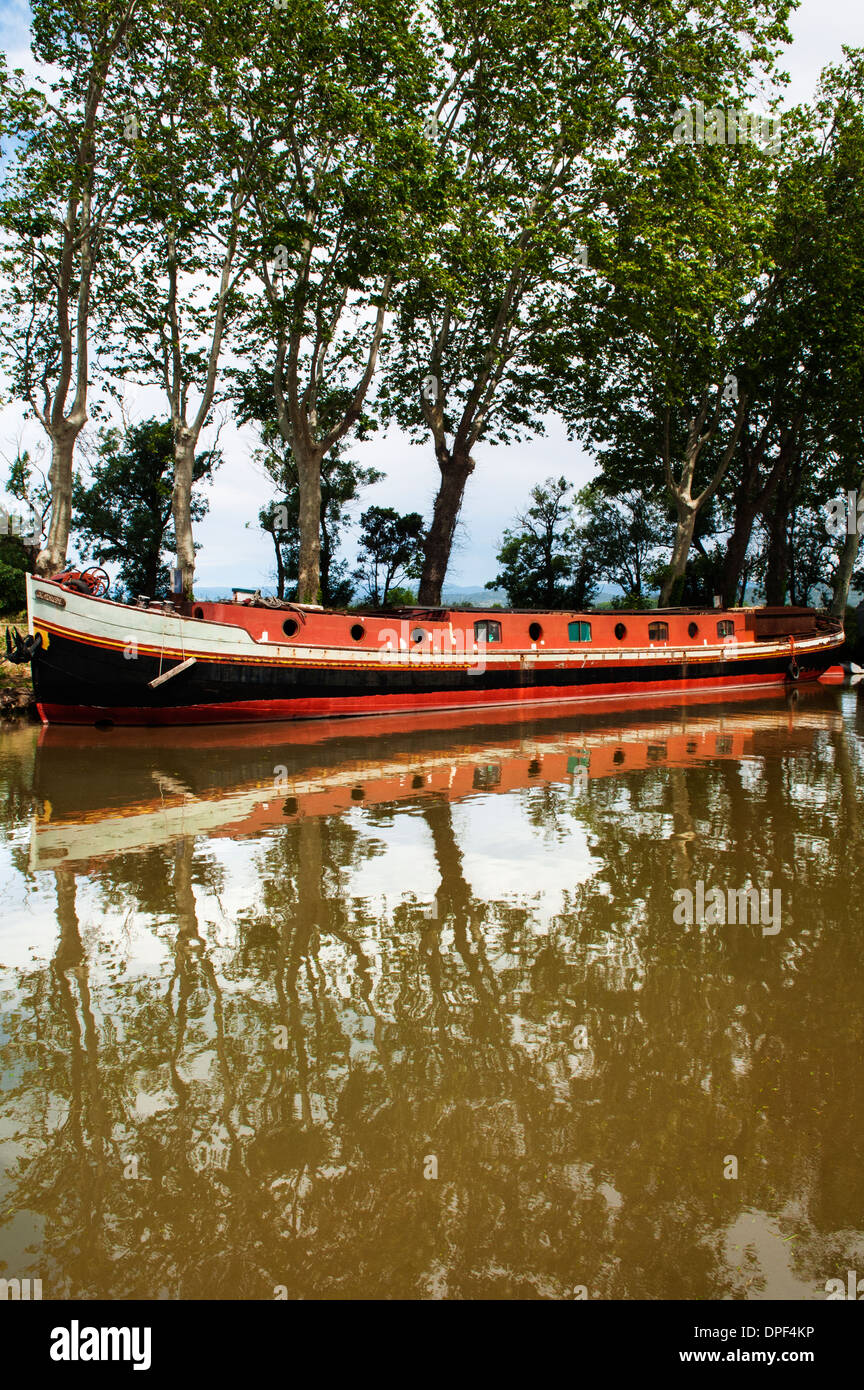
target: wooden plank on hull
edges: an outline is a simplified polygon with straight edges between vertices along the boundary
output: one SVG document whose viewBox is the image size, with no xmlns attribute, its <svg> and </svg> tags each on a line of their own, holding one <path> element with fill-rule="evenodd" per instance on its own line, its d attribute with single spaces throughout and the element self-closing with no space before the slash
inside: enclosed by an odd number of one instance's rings
<svg viewBox="0 0 864 1390">
<path fill-rule="evenodd" d="M 179 674 L 195 665 L 197 661 L 197 657 L 191 657 L 149 682 L 149 688 L 154 688 L 158 687 Z"/>
</svg>

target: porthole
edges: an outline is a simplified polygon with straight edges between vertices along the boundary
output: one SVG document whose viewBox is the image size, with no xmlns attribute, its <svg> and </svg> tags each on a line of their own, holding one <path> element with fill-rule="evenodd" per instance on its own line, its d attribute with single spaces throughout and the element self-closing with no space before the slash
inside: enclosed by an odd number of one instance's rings
<svg viewBox="0 0 864 1390">
<path fill-rule="evenodd" d="M 411 633 L 411 639 L 412 643 L 417 644 L 422 643 L 429 635 L 427 631 L 421 628 L 414 628 Z"/>
<path fill-rule="evenodd" d="M 365 629 L 361 623 L 354 623 L 350 629 L 350 635 L 354 641 L 361 641 L 365 635 Z"/>
<path fill-rule="evenodd" d="M 200 607 L 195 607 L 194 612 L 194 618 L 199 620 L 204 618 L 203 609 Z"/>
<path fill-rule="evenodd" d="M 283 622 L 283 632 L 286 637 L 293 637 L 296 633 L 298 629 L 298 624 L 296 620 L 289 618 Z"/>
<path fill-rule="evenodd" d="M 694 622 L 691 622 L 688 627 L 688 634 L 691 639 L 695 639 L 697 636 L 699 631 L 698 624 Z"/>
<path fill-rule="evenodd" d="M 615 625 L 614 634 L 617 640 L 621 641 L 626 637 L 627 629 L 623 623 L 620 622 Z"/>
<path fill-rule="evenodd" d="M 528 632 L 531 640 L 535 642 L 541 639 L 543 630 L 541 625 L 536 622 L 532 622 L 529 626 Z"/>
</svg>

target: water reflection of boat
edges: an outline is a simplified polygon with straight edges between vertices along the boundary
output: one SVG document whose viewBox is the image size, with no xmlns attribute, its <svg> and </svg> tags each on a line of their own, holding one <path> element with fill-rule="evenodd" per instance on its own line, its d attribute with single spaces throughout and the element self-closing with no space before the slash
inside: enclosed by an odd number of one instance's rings
<svg viewBox="0 0 864 1390">
<path fill-rule="evenodd" d="M 590 780 L 718 759 L 740 759 L 768 752 L 773 740 L 809 748 L 816 730 L 840 718 L 822 695 L 795 692 L 794 703 L 767 691 L 712 705 L 694 697 L 634 714 L 625 701 L 610 702 L 578 717 L 569 706 L 515 719 L 509 710 L 483 718 L 465 712 L 432 719 L 339 721 L 338 725 L 312 724 L 286 729 L 283 741 L 274 726 L 213 730 L 112 731 L 103 735 L 74 728 L 44 728 L 40 736 L 35 777 L 38 809 L 31 839 L 31 869 L 43 870 L 168 843 L 180 836 L 254 837 L 297 819 L 341 814 L 355 807 L 433 796 L 455 800 L 473 795 L 512 792 L 545 782 L 570 783 L 575 792 Z"/>
</svg>

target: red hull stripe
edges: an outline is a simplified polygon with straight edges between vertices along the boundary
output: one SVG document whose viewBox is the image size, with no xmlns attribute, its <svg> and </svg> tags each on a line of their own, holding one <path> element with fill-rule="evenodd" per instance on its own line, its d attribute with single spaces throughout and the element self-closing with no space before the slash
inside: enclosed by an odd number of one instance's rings
<svg viewBox="0 0 864 1390">
<path fill-rule="evenodd" d="M 562 704 L 592 703 L 602 698 L 647 697 L 665 693 L 710 691 L 783 685 L 788 677 L 783 673 L 754 677 L 753 673 L 702 679 L 593 685 L 590 689 L 575 692 L 572 686 L 492 690 L 393 694 L 346 698 L 341 697 L 247 701 L 159 708 L 112 707 L 41 704 L 37 707 L 43 722 L 91 725 L 102 720 L 128 726 L 257 722 L 410 712 L 426 710 L 549 703 Z M 800 683 L 817 680 L 821 672 L 802 670 Z"/>
</svg>

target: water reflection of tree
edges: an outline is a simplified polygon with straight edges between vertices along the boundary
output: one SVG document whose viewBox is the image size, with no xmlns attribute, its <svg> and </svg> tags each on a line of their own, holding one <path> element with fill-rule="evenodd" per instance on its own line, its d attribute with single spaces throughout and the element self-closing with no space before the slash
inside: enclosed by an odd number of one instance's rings
<svg viewBox="0 0 864 1390">
<path fill-rule="evenodd" d="M 38 730 L 31 726 L 14 728 L 0 728 L 0 833 L 5 841 L 11 839 L 10 832 L 28 819 L 33 809 L 33 785 L 38 735 Z M 23 870 L 26 862 L 26 852 L 12 841 L 12 857 L 18 868 Z"/>
<path fill-rule="evenodd" d="M 778 1215 L 800 1277 L 825 1281 L 848 1253 L 861 1208 L 861 955 L 853 904 L 862 886 L 859 754 L 848 728 L 832 728 L 817 758 L 769 753 L 745 766 L 729 761 L 594 781 L 578 799 L 530 793 L 534 824 L 565 839 L 568 816 L 584 827 L 600 872 L 572 889 L 546 935 L 536 934 L 528 846 L 523 900 L 478 901 L 468 883 L 448 801 L 417 802 L 440 879 L 434 911 L 409 897 L 381 916 L 349 890 L 356 867 L 377 857 L 391 810 L 289 824 L 258 848 L 258 890 L 227 946 L 201 927 L 200 893 L 213 889 L 217 867 L 188 840 L 146 862 L 113 861 L 98 883 L 112 909 L 146 906 L 169 950 L 163 966 L 130 978 L 110 940 L 89 961 L 78 925 L 72 871 L 57 873 L 59 942 L 52 966 L 23 973 L 20 1003 L 4 1016 L 4 1059 L 17 1079 L 6 1097 L 23 1149 L 7 1214 L 27 1207 L 45 1219 L 45 1252 L 69 1291 L 114 1296 L 266 1296 L 279 1284 L 292 1296 L 561 1296 L 578 1284 L 612 1297 L 735 1295 L 757 1289 L 751 1270 L 729 1271 L 724 1235 L 748 1206 Z M 672 922 L 672 889 L 680 884 L 763 885 L 771 874 L 783 883 L 784 928 L 776 939 L 751 928 L 684 929 Z M 723 1181 L 724 1155 L 738 1155 L 740 1179 Z M 438 1179 L 423 1180 L 425 1156 L 437 1157 Z M 129 1156 L 139 1157 L 140 1179 L 123 1178 Z M 831 828 L 841 807 L 847 839 Z"/>
</svg>

